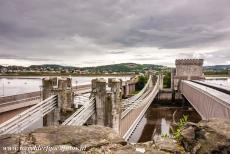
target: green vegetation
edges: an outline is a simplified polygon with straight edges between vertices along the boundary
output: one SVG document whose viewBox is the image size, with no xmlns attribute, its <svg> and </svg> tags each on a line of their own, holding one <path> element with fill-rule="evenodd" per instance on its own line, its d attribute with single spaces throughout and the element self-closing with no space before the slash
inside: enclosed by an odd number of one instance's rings
<svg viewBox="0 0 230 154">
<path fill-rule="evenodd" d="M 143 89 L 148 80 L 148 77 L 147 77 L 143 75 L 142 75 L 138 77 L 138 81 L 135 86 L 136 91 L 139 91 Z"/>
<path fill-rule="evenodd" d="M 40 76 L 45 75 L 80 75 L 78 74 L 85 75 L 93 75 L 120 74 L 124 75 L 131 74 L 136 74 L 143 73 L 147 70 L 150 70 L 159 71 L 163 69 L 166 69 L 167 67 L 161 65 L 147 64 L 124 63 L 123 63 L 119 64 L 107 65 L 102 66 L 90 67 L 79 67 L 65 66 L 49 64 L 39 65 L 32 65 L 28 67 L 18 66 L 1 66 L 0 64 L 0 75 L 21 76 L 19 75 L 26 76 L 32 76 L 36 75 Z"/>
<path fill-rule="evenodd" d="M 165 72 L 164 75 L 163 84 L 164 88 L 170 88 L 171 86 L 171 72 Z"/>
<path fill-rule="evenodd" d="M 144 73 L 145 70 L 149 70 L 150 69 L 155 70 L 159 70 L 165 66 L 157 65 L 149 64 L 145 64 L 141 65 L 143 64 L 129 63 L 122 63 L 120 64 L 106 65 L 102 66 L 92 67 L 87 67 L 83 68 L 85 69 L 91 72 L 91 71 L 98 72 L 106 72 L 110 73 L 117 72 L 126 72 L 141 73 L 139 72 Z"/>
<path fill-rule="evenodd" d="M 188 121 L 188 115 L 183 115 L 183 116 L 179 121 L 177 124 L 176 129 L 175 133 L 174 131 L 173 134 L 174 138 L 179 141 L 181 140 L 181 132 L 184 127 Z"/>
<path fill-rule="evenodd" d="M 230 76 L 230 65 L 215 65 L 213 66 L 205 66 L 204 68 L 204 72 L 205 76 Z"/>
</svg>

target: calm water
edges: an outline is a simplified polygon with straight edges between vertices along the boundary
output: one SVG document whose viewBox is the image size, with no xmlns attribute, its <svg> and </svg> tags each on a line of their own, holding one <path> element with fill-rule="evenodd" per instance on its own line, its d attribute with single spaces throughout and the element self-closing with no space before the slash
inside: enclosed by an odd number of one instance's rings
<svg viewBox="0 0 230 154">
<path fill-rule="evenodd" d="M 154 140 L 166 134 L 171 137 L 172 133 L 173 123 L 177 122 L 183 115 L 188 115 L 189 119 L 189 121 L 194 122 L 198 122 L 202 119 L 201 118 L 197 113 L 196 111 L 192 110 L 186 110 L 182 108 L 178 107 L 158 107 L 152 104 L 147 111 L 133 134 L 129 140 L 129 142 L 135 143 L 140 142 L 145 142 Z M 174 118 L 173 120 L 173 116 L 174 114 Z"/>
<path fill-rule="evenodd" d="M 29 77 L 25 78 L 9 77 L 3 77 L 5 78 L 0 78 L 0 96 L 6 96 L 18 94 L 30 92 L 37 91 L 41 90 L 42 80 L 43 77 Z M 92 79 L 97 78 L 101 78 L 99 77 L 87 77 L 83 76 L 85 77 L 72 77 L 72 82 L 73 86 L 78 85 L 90 84 Z M 122 76 L 118 77 L 115 78 L 118 78 L 124 80 L 124 81 L 130 79 L 130 77 L 128 76 Z M 110 77 L 107 76 L 102 78 L 105 78 L 106 80 L 109 78 L 113 78 L 115 77 Z"/>
<path fill-rule="evenodd" d="M 230 89 L 230 78 L 222 79 L 224 78 L 218 78 L 220 79 L 216 78 L 218 79 L 209 79 L 204 81 L 207 82 L 217 84 L 222 86 L 229 87 Z"/>
</svg>

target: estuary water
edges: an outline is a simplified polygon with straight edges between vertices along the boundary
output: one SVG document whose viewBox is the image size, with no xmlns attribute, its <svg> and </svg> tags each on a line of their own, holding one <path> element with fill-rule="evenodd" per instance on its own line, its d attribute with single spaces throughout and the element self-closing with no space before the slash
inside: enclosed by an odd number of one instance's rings
<svg viewBox="0 0 230 154">
<path fill-rule="evenodd" d="M 209 78 L 204 81 L 206 82 L 220 85 L 224 87 L 229 87 L 230 89 L 230 78 L 229 77 L 227 78 L 220 78 L 216 77 L 218 78 Z"/>
<path fill-rule="evenodd" d="M 196 111 L 188 109 L 184 109 L 181 107 L 172 107 L 168 106 L 165 107 L 157 105 L 153 102 L 136 128 L 136 129 L 129 140 L 129 142 L 134 143 L 152 141 L 159 139 L 162 136 L 166 135 L 170 137 L 171 135 L 172 137 L 172 131 L 175 127 L 175 123 L 179 121 L 180 118 L 184 115 L 188 116 L 188 121 L 193 122 L 198 122 L 202 119 L 201 118 Z"/>
<path fill-rule="evenodd" d="M 25 93 L 37 91 L 39 91 L 41 90 L 42 80 L 43 77 L 0 77 L 0 97 L 3 96 L 7 96 Z M 116 78 L 121 79 L 124 81 L 129 80 L 130 78 L 130 76 L 116 76 L 118 77 L 110 76 L 89 76 L 91 77 L 83 76 L 79 76 L 77 77 L 72 77 L 72 85 L 74 86 L 79 85 L 90 84 L 92 79 L 97 78 L 103 78 L 107 80 L 109 78 Z"/>
</svg>

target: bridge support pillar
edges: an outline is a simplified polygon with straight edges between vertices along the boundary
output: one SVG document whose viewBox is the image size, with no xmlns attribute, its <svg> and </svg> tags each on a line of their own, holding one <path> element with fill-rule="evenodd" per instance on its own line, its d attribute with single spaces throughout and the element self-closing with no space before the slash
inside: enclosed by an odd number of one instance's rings
<svg viewBox="0 0 230 154">
<path fill-rule="evenodd" d="M 102 79 L 98 79 L 91 82 L 96 82 L 92 84 L 95 84 L 95 91 L 96 107 L 96 124 L 104 126 L 107 126 L 107 120 L 108 122 L 107 117 L 108 111 L 106 111 L 106 82 L 105 80 L 101 78 Z"/>
<path fill-rule="evenodd" d="M 61 121 L 65 118 L 63 118 L 66 113 L 67 112 L 72 111 L 73 103 L 73 96 L 71 79 L 69 78 L 59 78 L 56 77 L 52 78 L 43 78 L 42 82 L 43 84 L 43 86 L 42 97 L 44 101 L 46 99 L 52 95 L 57 95 L 58 99 L 57 102 L 57 106 L 55 110 L 47 114 L 43 119 L 43 125 L 46 126 L 54 125 L 58 125 L 60 121 Z"/>
<path fill-rule="evenodd" d="M 129 94 L 129 85 L 126 81 L 124 87 L 124 98 L 127 98 Z"/>
<path fill-rule="evenodd" d="M 92 79 L 91 84 L 91 90 L 90 99 L 94 97 L 96 98 L 96 93 L 97 89 L 96 91 L 97 83 L 97 79 Z M 90 118 L 89 120 L 91 123 L 92 124 L 97 124 L 96 111 Z"/>
<path fill-rule="evenodd" d="M 122 82 L 120 80 L 114 79 L 109 79 L 108 81 L 108 85 L 111 89 L 111 91 L 106 91 L 106 81 L 103 79 L 95 79 L 97 80 L 92 80 L 92 92 L 91 96 L 94 96 L 96 100 L 96 124 L 105 126 L 113 128 L 113 130 L 119 133 L 120 128 L 121 112 L 121 102 L 122 94 L 121 90 L 122 86 Z"/>
<path fill-rule="evenodd" d="M 114 79 L 111 81 L 110 88 L 111 86 L 111 93 L 110 98 L 111 96 L 111 102 L 107 102 L 110 104 L 108 104 L 112 110 L 111 115 L 109 120 L 110 126 L 111 128 L 112 126 L 113 130 L 117 132 L 118 134 L 120 129 L 121 113 L 121 104 L 122 94 L 121 90 L 122 86 L 122 82 L 120 80 Z"/>
</svg>

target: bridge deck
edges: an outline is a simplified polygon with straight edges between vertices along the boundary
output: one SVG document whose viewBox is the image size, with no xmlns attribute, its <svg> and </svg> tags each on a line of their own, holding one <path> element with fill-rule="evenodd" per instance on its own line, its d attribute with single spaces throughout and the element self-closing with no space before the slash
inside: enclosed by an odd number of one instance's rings
<svg viewBox="0 0 230 154">
<path fill-rule="evenodd" d="M 200 115 L 201 115 L 202 119 L 209 119 L 214 117 L 225 118 L 230 119 L 230 95 L 227 94 L 219 91 L 212 88 L 207 87 L 207 86 L 192 82 L 193 81 L 182 81 L 181 86 L 181 91 L 182 93 L 196 110 Z"/>
<path fill-rule="evenodd" d="M 219 99 L 228 104 L 230 104 L 230 95 L 214 89 L 206 86 L 204 85 L 203 85 L 189 81 L 183 81 L 187 83 L 188 83 L 193 86 L 200 89 L 201 90 L 202 90 L 207 93 L 208 93 L 213 96 Z M 214 85 L 212 84 L 211 84 L 209 85 Z"/>
<path fill-rule="evenodd" d="M 193 81 L 193 82 L 206 86 L 208 86 L 209 87 L 217 90 L 225 93 L 230 94 L 230 87 L 222 85 L 214 84 L 216 83 L 211 83 L 203 81 L 198 81 L 197 80 Z"/>
</svg>

